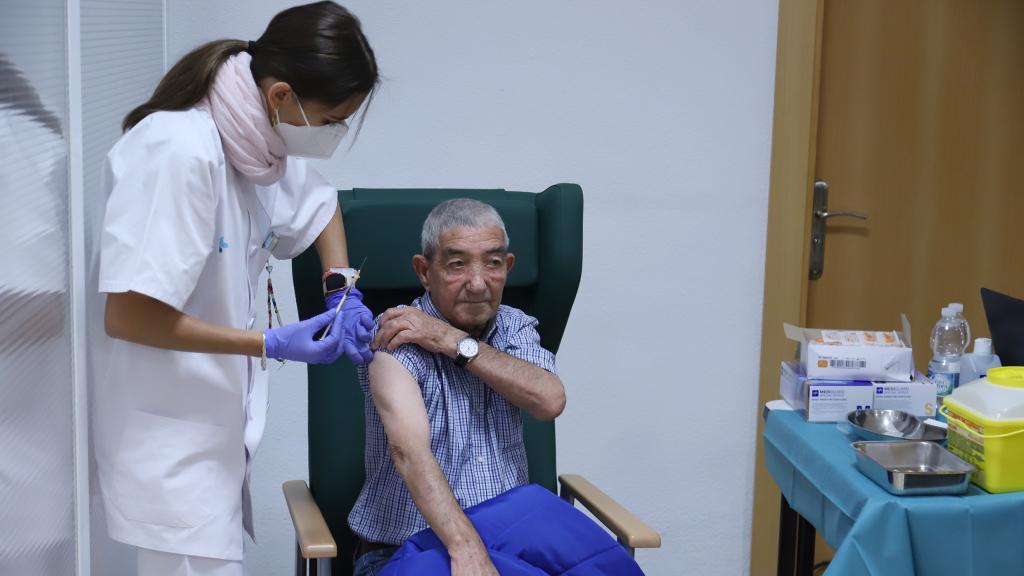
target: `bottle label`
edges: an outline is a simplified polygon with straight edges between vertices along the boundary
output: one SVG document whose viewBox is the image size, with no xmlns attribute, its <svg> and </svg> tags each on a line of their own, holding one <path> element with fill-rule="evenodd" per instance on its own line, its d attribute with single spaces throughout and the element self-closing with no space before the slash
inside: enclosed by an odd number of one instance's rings
<svg viewBox="0 0 1024 576">
<path fill-rule="evenodd" d="M 927 377 L 935 383 L 936 387 L 936 392 L 938 396 L 946 396 L 952 393 L 954 389 L 958 386 L 959 373 L 953 372 L 935 372 L 929 369 Z"/>
</svg>

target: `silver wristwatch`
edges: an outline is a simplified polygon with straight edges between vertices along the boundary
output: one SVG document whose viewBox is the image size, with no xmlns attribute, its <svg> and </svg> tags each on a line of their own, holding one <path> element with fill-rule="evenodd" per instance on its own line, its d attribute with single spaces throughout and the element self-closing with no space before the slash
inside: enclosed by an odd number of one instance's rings
<svg viewBox="0 0 1024 576">
<path fill-rule="evenodd" d="M 466 366 L 475 359 L 479 353 L 479 341 L 471 336 L 467 336 L 458 342 L 457 347 L 457 354 L 455 360 L 456 364 L 460 366 Z"/>
</svg>

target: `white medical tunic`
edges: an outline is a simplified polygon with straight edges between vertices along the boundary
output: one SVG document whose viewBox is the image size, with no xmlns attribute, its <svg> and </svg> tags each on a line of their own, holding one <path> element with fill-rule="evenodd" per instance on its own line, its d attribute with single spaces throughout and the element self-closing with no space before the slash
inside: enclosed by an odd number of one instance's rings
<svg viewBox="0 0 1024 576">
<path fill-rule="evenodd" d="M 188 315 L 215 324 L 241 329 L 266 327 L 265 295 L 256 284 L 271 253 L 278 259 L 294 258 L 312 244 L 332 217 L 337 207 L 337 190 L 300 159 L 289 158 L 285 176 L 273 186 L 254 186 L 226 160 L 215 123 L 207 110 L 199 106 L 188 111 L 153 113 L 120 138 L 108 155 L 104 175 L 108 198 L 101 242 L 99 291 L 105 293 L 135 292 L 155 298 Z M 93 429 L 98 482 L 111 538 L 128 544 L 166 552 L 235 560 L 242 560 L 244 529 L 253 535 L 248 483 L 252 457 L 263 434 L 267 404 L 267 373 L 259 368 L 259 359 L 236 355 L 176 352 L 103 337 L 94 370 Z"/>
</svg>

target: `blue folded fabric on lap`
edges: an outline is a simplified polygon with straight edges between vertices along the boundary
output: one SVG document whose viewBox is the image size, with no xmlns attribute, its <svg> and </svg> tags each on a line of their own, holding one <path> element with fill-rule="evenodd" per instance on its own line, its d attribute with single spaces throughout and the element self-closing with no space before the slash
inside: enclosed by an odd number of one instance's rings
<svg viewBox="0 0 1024 576">
<path fill-rule="evenodd" d="M 504 576 L 543 576 L 554 574 L 569 576 L 586 576 L 609 575 L 620 576 L 643 575 L 642 571 L 626 550 L 583 513 L 539 485 L 526 485 L 514 489 L 466 510 L 466 514 L 480 535 L 497 570 Z M 442 542 L 432 530 L 427 529 L 412 536 L 402 545 L 382 572 L 381 576 L 422 576 L 450 574 L 450 559 Z"/>
</svg>

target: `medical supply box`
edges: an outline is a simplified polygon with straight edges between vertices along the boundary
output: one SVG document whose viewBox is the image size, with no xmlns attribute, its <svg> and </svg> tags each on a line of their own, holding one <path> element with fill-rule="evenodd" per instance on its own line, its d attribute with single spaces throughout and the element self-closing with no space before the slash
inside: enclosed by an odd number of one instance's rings
<svg viewBox="0 0 1024 576">
<path fill-rule="evenodd" d="M 836 422 L 845 421 L 848 413 L 855 410 L 872 408 L 874 387 L 870 381 L 833 380 L 810 380 L 803 373 L 798 362 L 782 362 L 780 374 L 780 394 L 792 408 L 798 411 L 810 422 Z"/>
<path fill-rule="evenodd" d="M 915 371 L 914 380 L 910 382 L 872 382 L 874 390 L 873 403 L 873 409 L 888 409 L 899 410 L 920 417 L 934 417 L 937 411 L 936 400 L 936 384 L 920 372 Z"/>
<path fill-rule="evenodd" d="M 902 331 L 878 332 L 874 331 L 832 330 L 805 328 L 784 324 L 785 337 L 800 343 L 800 354 L 801 366 L 806 377 L 813 380 L 844 380 L 902 382 L 911 382 L 914 370 L 910 324 L 905 315 L 901 315 Z"/>
</svg>

